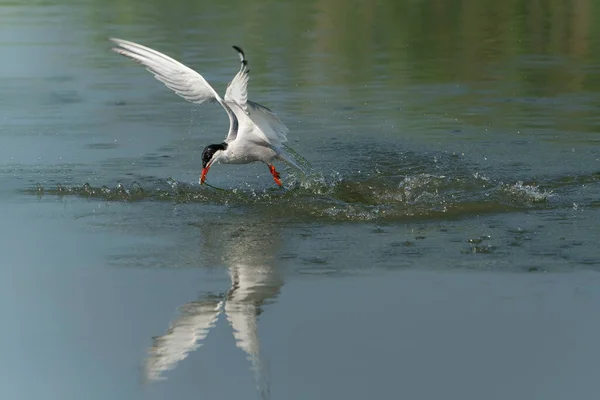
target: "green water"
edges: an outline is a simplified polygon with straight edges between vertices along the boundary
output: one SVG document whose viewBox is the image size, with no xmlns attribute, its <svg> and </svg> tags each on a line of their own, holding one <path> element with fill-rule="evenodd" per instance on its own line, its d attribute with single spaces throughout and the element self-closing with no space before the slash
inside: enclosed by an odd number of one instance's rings
<svg viewBox="0 0 600 400">
<path fill-rule="evenodd" d="M 85 1 L 74 4 L 57 1 L 0 3 L 0 222 L 3 314 L 7 328 L 1 335 L 5 365 L 0 383 L 2 398 L 29 399 L 146 399 L 179 397 L 288 399 L 325 398 L 575 399 L 592 397 L 599 389 L 596 343 L 600 330 L 597 314 L 600 229 L 600 53 L 599 6 L 590 1 L 326 1 L 309 2 Z M 239 65 L 231 45 L 243 46 L 251 67 L 249 98 L 274 110 L 289 128 L 289 146 L 312 166 L 307 178 L 280 165 L 284 189 L 277 188 L 265 165 L 214 165 L 208 181 L 224 191 L 198 185 L 202 148 L 225 138 L 229 122 L 220 105 L 192 105 L 172 93 L 140 66 L 111 52 L 108 36 L 132 40 L 157 49 L 196 69 L 222 94 Z"/>
</svg>

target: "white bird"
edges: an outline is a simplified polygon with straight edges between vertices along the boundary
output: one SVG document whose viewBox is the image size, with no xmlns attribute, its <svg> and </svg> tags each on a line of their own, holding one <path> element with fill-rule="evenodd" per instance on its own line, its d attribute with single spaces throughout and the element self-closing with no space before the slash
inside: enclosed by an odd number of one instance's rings
<svg viewBox="0 0 600 400">
<path fill-rule="evenodd" d="M 229 116 L 230 124 L 227 136 L 223 143 L 207 145 L 202 153 L 202 171 L 200 177 L 200 184 L 204 183 L 208 172 L 213 163 L 244 164 L 260 161 L 266 163 L 276 183 L 281 186 L 280 174 L 276 170 L 272 162 L 277 159 L 286 162 L 304 173 L 304 169 L 298 165 L 284 149 L 283 145 L 287 140 L 288 129 L 270 109 L 249 100 L 247 91 L 249 78 L 246 58 L 241 48 L 232 46 L 238 53 L 242 63 L 239 71 L 228 85 L 224 98 L 219 95 L 200 74 L 181 63 L 157 51 L 136 43 L 115 38 L 110 38 L 117 45 L 112 50 L 143 65 L 160 81 L 180 96 L 193 103 L 218 102 L 225 110 Z"/>
</svg>

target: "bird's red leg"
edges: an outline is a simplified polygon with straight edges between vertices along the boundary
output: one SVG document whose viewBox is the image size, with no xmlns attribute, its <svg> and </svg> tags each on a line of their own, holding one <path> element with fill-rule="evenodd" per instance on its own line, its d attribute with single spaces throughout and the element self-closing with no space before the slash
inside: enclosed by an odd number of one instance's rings
<svg viewBox="0 0 600 400">
<path fill-rule="evenodd" d="M 282 186 L 281 180 L 280 179 L 280 175 L 276 170 L 274 166 L 275 165 L 270 165 L 268 164 L 269 169 L 271 173 L 273 176 L 275 182 L 280 186 Z"/>
</svg>

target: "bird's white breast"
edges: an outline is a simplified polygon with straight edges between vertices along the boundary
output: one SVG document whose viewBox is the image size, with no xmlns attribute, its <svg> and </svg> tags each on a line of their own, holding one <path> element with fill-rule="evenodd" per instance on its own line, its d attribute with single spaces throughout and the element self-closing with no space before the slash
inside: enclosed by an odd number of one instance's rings
<svg viewBox="0 0 600 400">
<path fill-rule="evenodd" d="M 228 144 L 228 147 L 219 162 L 229 164 L 244 164 L 259 161 L 269 163 L 276 156 L 276 152 L 271 148 L 262 144 L 258 144 L 253 142 L 235 140 Z"/>
</svg>

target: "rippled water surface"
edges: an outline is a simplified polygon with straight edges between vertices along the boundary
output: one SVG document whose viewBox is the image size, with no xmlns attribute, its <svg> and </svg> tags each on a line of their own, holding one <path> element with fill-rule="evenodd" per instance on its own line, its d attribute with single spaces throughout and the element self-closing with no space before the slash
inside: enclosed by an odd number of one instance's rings
<svg viewBox="0 0 600 400">
<path fill-rule="evenodd" d="M 0 195 L 2 294 L 4 372 L 0 380 L 2 399 L 198 398 L 301 399 L 313 398 L 588 399 L 598 393 L 600 319 L 596 310 L 600 295 L 600 33 L 596 26 L 600 7 L 590 0 L 481 2 L 462 1 L 244 2 L 89 0 L 77 3 L 50 1 L 0 3 Z M 108 36 L 142 42 L 194 67 L 222 94 L 239 65 L 231 44 L 245 49 L 251 66 L 250 99 L 274 109 L 290 129 L 288 146 L 311 172 L 305 177 L 280 165 L 284 187 L 276 187 L 265 165 L 213 165 L 207 180 L 213 187 L 197 185 L 203 147 L 224 139 L 229 121 L 219 105 L 193 105 L 174 95 L 140 66 L 111 52 Z"/>
</svg>

